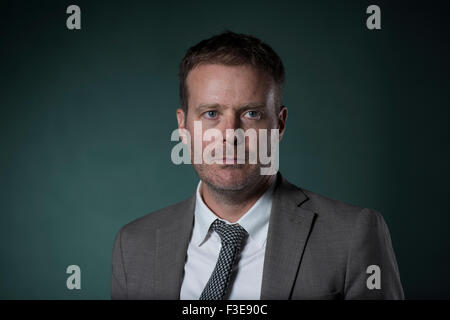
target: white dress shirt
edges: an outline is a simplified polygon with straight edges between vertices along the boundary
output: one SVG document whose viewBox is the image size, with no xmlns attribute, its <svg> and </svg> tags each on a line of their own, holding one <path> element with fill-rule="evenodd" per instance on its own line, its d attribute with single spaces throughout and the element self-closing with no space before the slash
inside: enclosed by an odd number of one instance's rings
<svg viewBox="0 0 450 320">
<path fill-rule="evenodd" d="M 274 182 L 256 202 L 237 222 L 248 232 L 249 236 L 241 252 L 239 261 L 233 269 L 230 283 L 228 299 L 256 300 L 260 298 L 264 260 L 269 219 L 272 205 L 272 198 L 274 186 Z M 201 180 L 197 188 L 193 231 L 187 252 L 187 258 L 184 269 L 184 277 L 181 288 L 180 300 L 198 300 L 216 265 L 221 247 L 221 240 L 217 232 L 209 230 L 211 224 L 214 220 L 219 219 L 229 224 L 229 222 L 219 218 L 205 204 L 200 194 Z"/>
</svg>

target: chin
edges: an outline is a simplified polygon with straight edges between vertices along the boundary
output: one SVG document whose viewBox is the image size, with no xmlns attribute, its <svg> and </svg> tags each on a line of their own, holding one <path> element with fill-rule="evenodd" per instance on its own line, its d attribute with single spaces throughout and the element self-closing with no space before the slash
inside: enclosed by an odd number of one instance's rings
<svg viewBox="0 0 450 320">
<path fill-rule="evenodd" d="M 226 191 L 236 191 L 243 190 L 253 179 L 251 180 L 252 174 L 245 165 L 223 165 L 219 166 L 214 166 L 210 168 L 201 168 L 205 170 L 197 170 L 198 173 L 201 179 L 216 189 Z"/>
</svg>

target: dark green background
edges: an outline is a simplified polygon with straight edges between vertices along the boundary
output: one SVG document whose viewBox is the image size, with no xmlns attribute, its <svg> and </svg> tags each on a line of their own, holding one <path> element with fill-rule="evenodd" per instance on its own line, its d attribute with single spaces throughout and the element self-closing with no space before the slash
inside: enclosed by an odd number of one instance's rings
<svg viewBox="0 0 450 320">
<path fill-rule="evenodd" d="M 0 10 L 0 299 L 109 299 L 112 243 L 117 230 L 129 221 L 188 197 L 193 192 L 198 180 L 191 166 L 174 166 L 170 160 L 170 134 L 176 126 L 175 110 L 178 105 L 177 65 L 188 47 L 226 29 L 255 35 L 272 46 L 283 59 L 287 74 L 284 102 L 289 111 L 286 135 L 281 145 L 280 170 L 292 182 L 307 189 L 356 205 L 374 208 L 382 213 L 389 227 L 407 298 L 450 298 L 449 171 L 449 35 L 447 31 L 449 9 L 446 2 L 376 1 L 208 1 L 1 1 Z M 72 3 L 80 5 L 82 13 L 82 30 L 70 32 L 66 27 L 66 7 Z M 382 10 L 382 30 L 370 31 L 365 27 L 367 5 L 377 3 Z M 81 290 L 67 290 L 65 268 L 71 264 L 80 265 L 82 272 Z"/>
</svg>

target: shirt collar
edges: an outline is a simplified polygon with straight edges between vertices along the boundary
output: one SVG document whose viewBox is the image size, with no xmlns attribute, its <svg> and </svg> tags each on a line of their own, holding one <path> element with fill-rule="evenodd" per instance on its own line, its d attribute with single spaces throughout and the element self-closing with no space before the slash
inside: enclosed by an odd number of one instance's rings
<svg viewBox="0 0 450 320">
<path fill-rule="evenodd" d="M 248 233 L 250 238 L 258 243 L 262 248 L 267 238 L 267 234 L 270 214 L 272 205 L 273 191 L 276 179 L 275 178 L 271 185 L 261 197 L 257 201 L 236 223 L 239 223 Z M 199 246 L 203 244 L 206 240 L 209 232 L 210 225 L 217 219 L 221 220 L 227 223 L 229 222 L 220 218 L 214 214 L 204 202 L 200 193 L 200 187 L 202 182 L 200 181 L 197 186 L 196 197 L 194 228 L 195 243 Z"/>
</svg>

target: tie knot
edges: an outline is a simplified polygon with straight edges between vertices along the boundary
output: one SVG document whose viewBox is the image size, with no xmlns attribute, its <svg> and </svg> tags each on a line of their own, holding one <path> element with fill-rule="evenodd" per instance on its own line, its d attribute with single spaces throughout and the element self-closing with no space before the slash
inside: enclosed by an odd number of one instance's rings
<svg viewBox="0 0 450 320">
<path fill-rule="evenodd" d="M 240 247 L 244 238 L 248 235 L 247 231 L 241 226 L 238 224 L 228 224 L 218 219 L 217 219 L 212 223 L 211 228 L 218 233 L 220 237 L 222 242 L 233 245 L 233 246 Z"/>
</svg>

